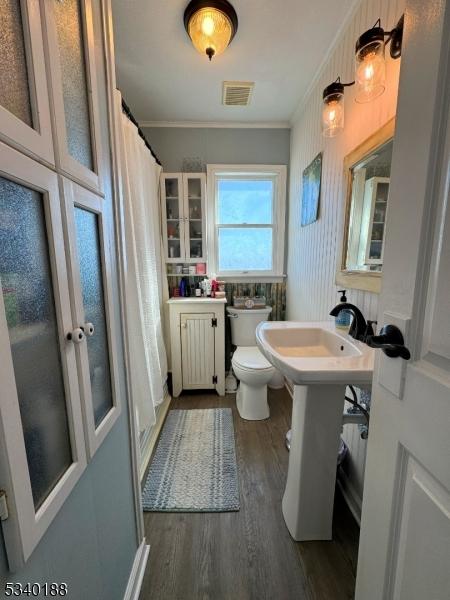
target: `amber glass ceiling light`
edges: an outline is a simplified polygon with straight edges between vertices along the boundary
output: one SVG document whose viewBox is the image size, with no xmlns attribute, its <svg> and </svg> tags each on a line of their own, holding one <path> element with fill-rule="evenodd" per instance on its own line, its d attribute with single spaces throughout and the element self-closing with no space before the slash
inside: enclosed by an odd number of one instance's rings
<svg viewBox="0 0 450 600">
<path fill-rule="evenodd" d="M 185 28 L 195 48 L 202 54 L 206 54 L 210 60 L 215 56 L 221 54 L 228 46 L 236 33 L 238 26 L 238 20 L 237 15 L 232 5 L 226 0 L 192 0 L 188 5 L 184 14 L 184 22 Z"/>
</svg>

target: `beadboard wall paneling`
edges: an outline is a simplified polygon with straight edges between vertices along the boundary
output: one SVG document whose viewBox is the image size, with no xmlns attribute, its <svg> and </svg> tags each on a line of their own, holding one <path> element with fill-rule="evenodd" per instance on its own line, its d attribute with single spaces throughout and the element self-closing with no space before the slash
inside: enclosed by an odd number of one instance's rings
<svg viewBox="0 0 450 600">
<path fill-rule="evenodd" d="M 354 87 L 345 88 L 345 128 L 341 135 L 331 139 L 323 138 L 321 130 L 322 94 L 323 88 L 340 76 L 345 83 L 354 79 L 354 48 L 358 36 L 373 25 L 380 16 L 382 24 L 387 30 L 393 28 L 404 11 L 405 0 L 363 0 L 355 8 L 349 21 L 321 69 L 315 81 L 297 110 L 292 123 L 289 197 L 287 318 L 291 320 L 325 320 L 329 318 L 329 311 L 339 300 L 335 278 L 337 258 L 342 236 L 344 204 L 343 161 L 345 156 L 395 115 L 396 109 L 400 60 L 391 60 L 387 51 L 387 76 L 385 93 L 369 104 L 357 104 L 354 100 Z M 318 222 L 302 228 L 300 224 L 302 172 L 321 150 L 323 155 L 322 187 Z M 353 487 L 362 497 L 366 442 L 361 441 L 357 426 L 345 426 L 343 436 L 350 449 L 346 469 Z M 361 308 L 366 318 L 377 319 L 378 295 L 351 289 L 348 294 L 349 301 Z"/>
</svg>

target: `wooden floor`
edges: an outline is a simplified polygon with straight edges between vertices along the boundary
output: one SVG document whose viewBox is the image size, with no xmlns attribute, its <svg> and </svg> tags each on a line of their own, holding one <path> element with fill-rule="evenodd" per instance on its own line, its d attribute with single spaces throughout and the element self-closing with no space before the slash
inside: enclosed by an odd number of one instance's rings
<svg viewBox="0 0 450 600">
<path fill-rule="evenodd" d="M 150 555 L 139 600 L 340 600 L 353 599 L 359 530 L 343 500 L 338 494 L 335 501 L 333 541 L 296 543 L 290 537 L 281 513 L 281 504 L 288 464 L 288 453 L 284 445 L 285 434 L 290 425 L 291 401 L 285 390 L 269 392 L 271 418 L 266 421 L 250 422 L 242 420 L 235 409 L 235 400 L 233 394 L 222 398 L 209 394 L 184 395 L 172 402 L 171 408 L 233 407 L 240 489 L 241 511 L 232 513 L 144 513 L 147 540 L 151 546 Z"/>
</svg>

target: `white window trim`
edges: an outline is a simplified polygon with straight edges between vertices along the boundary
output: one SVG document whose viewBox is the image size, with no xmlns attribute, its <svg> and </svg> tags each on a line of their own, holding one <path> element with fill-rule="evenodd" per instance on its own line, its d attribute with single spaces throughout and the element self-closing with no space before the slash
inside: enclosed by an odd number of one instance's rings
<svg viewBox="0 0 450 600">
<path fill-rule="evenodd" d="M 255 279 L 259 281 L 264 280 L 283 277 L 285 238 L 285 222 L 286 188 L 287 169 L 286 165 L 243 165 L 221 164 L 209 164 L 207 168 L 207 237 L 208 259 L 208 272 L 215 275 L 221 279 L 246 280 Z M 233 176 L 231 175 L 262 177 L 270 177 L 274 179 L 275 185 L 275 203 L 273 215 L 274 219 L 273 228 L 273 270 L 266 270 L 226 271 L 221 273 L 218 268 L 217 225 L 217 206 L 216 202 L 217 180 L 219 176 Z M 234 227 L 243 227 L 239 224 Z"/>
</svg>

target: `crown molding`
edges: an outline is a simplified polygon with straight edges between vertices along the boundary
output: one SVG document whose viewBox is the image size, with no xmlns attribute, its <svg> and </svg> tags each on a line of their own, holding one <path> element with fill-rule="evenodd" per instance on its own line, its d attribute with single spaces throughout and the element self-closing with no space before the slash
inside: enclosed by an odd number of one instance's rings
<svg viewBox="0 0 450 600">
<path fill-rule="evenodd" d="M 291 129 L 291 124 L 287 121 L 270 121 L 252 122 L 230 121 L 223 122 L 219 121 L 139 121 L 140 128 L 208 128 L 259 129 Z"/>
</svg>

